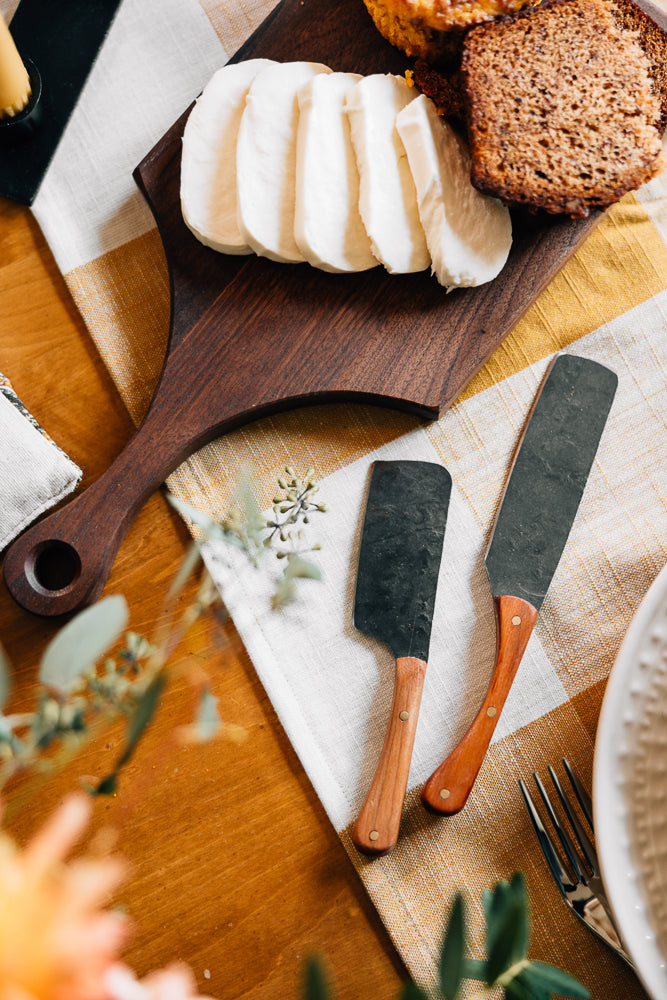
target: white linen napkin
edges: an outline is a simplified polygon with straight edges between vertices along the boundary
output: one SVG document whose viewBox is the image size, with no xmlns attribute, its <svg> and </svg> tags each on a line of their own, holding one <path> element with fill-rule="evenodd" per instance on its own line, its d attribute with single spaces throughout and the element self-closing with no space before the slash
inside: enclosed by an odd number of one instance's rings
<svg viewBox="0 0 667 1000">
<path fill-rule="evenodd" d="M 82 475 L 81 470 L 44 432 L 15 397 L 6 391 L 6 384 L 0 375 L 0 551 L 35 519 L 74 490 Z"/>
</svg>

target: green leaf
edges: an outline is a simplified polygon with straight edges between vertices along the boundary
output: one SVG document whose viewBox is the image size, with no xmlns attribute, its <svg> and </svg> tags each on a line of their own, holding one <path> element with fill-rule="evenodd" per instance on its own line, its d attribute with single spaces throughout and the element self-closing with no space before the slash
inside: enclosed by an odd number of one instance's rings
<svg viewBox="0 0 667 1000">
<path fill-rule="evenodd" d="M 304 1000 L 331 1000 L 331 996 L 324 968 L 320 960 L 317 956 L 310 956 L 305 960 L 304 973 L 304 990 L 303 994 Z"/>
<path fill-rule="evenodd" d="M 540 987 L 548 993 L 556 993 L 561 996 L 575 998 L 588 998 L 590 994 L 586 987 L 575 978 L 565 971 L 553 965 L 537 961 L 532 961 L 521 973 L 519 977 L 535 987 Z"/>
<path fill-rule="evenodd" d="M 503 928 L 507 910 L 510 904 L 511 895 L 509 884 L 503 880 L 495 884 L 491 890 L 485 890 L 482 897 L 486 920 L 486 950 L 487 956 L 494 951 L 497 939 Z"/>
<path fill-rule="evenodd" d="M 287 559 L 288 564 L 284 575 L 293 578 L 321 579 L 321 574 L 318 568 L 304 559 L 296 553 L 288 553 Z"/>
<path fill-rule="evenodd" d="M 245 521 L 248 536 L 258 548 L 263 544 L 263 534 L 265 526 L 265 518 L 259 508 L 254 481 L 250 468 L 244 468 L 239 476 L 236 494 L 236 501 Z"/>
<path fill-rule="evenodd" d="M 486 937 L 487 941 L 487 983 L 491 985 L 511 966 L 525 957 L 528 936 L 529 916 L 525 887 L 522 876 L 513 876 L 512 882 L 500 881 L 493 887 L 491 900 L 488 908 Z"/>
<path fill-rule="evenodd" d="M 483 911 L 488 924 L 488 921 L 493 903 L 494 895 L 489 889 L 484 889 L 481 896 Z"/>
<path fill-rule="evenodd" d="M 115 792 L 117 779 L 121 769 L 131 758 L 142 735 L 151 720 L 159 702 L 160 697 L 165 685 L 165 679 L 163 675 L 157 675 L 148 686 L 141 697 L 134 713 L 130 719 L 125 747 L 120 755 L 112 772 L 101 781 L 96 790 L 96 794 L 108 794 Z"/>
<path fill-rule="evenodd" d="M 428 1000 L 428 995 L 419 985 L 412 980 L 407 980 L 402 986 L 398 995 L 397 1000 Z"/>
<path fill-rule="evenodd" d="M 219 527 L 213 519 L 209 515 L 188 503 L 178 498 L 174 494 L 167 492 L 167 499 L 176 510 L 195 525 L 203 530 L 207 536 L 213 531 L 214 533 Z"/>
<path fill-rule="evenodd" d="M 89 791 L 95 796 L 110 795 L 115 794 L 117 790 L 117 781 L 118 775 L 115 771 L 99 782 L 96 788 L 92 788 L 88 786 Z"/>
<path fill-rule="evenodd" d="M 106 598 L 81 612 L 60 630 L 45 650 L 40 666 L 39 679 L 45 685 L 64 695 L 68 694 L 82 675 L 91 668 L 118 639 L 127 625 L 128 611 L 125 599 L 118 594 Z"/>
<path fill-rule="evenodd" d="M 454 1000 L 460 986 L 463 973 L 465 942 L 465 907 L 463 895 L 459 892 L 456 896 L 452 905 L 445 933 L 439 960 L 438 968 L 440 989 L 446 1000 Z"/>
<path fill-rule="evenodd" d="M 200 544 L 194 540 L 190 545 L 170 585 L 167 597 L 168 600 L 172 600 L 179 596 L 183 590 L 187 582 L 193 573 L 201 558 L 200 551 Z"/>
<path fill-rule="evenodd" d="M 128 762 L 136 747 L 142 735 L 152 718 L 156 709 L 165 684 L 165 679 L 163 675 L 157 675 L 150 683 L 140 698 L 135 711 L 130 720 L 125 748 L 119 759 L 117 767 L 121 767 Z"/>
<path fill-rule="evenodd" d="M 222 726 L 222 722 L 217 707 L 218 699 L 211 694 L 207 689 L 202 694 L 199 704 L 195 720 L 198 738 L 204 741 L 209 740 L 219 732 Z"/>
<path fill-rule="evenodd" d="M 477 980 L 482 982 L 486 982 L 486 960 L 465 959 L 463 965 L 463 977 L 467 979 Z"/>
<path fill-rule="evenodd" d="M 12 674 L 10 661 L 2 645 L 0 643 L 0 712 L 3 709 L 8 699 L 12 685 Z"/>
<path fill-rule="evenodd" d="M 539 987 L 536 988 L 523 981 L 520 974 L 505 985 L 505 997 L 509 1000 L 552 1000 L 549 991 L 545 991 Z"/>
<path fill-rule="evenodd" d="M 524 877 L 521 872 L 515 872 L 510 881 L 510 888 L 514 897 L 517 901 L 520 914 L 519 923 L 516 933 L 516 953 L 515 962 L 527 956 L 530 940 L 531 921 L 529 901 Z"/>
</svg>

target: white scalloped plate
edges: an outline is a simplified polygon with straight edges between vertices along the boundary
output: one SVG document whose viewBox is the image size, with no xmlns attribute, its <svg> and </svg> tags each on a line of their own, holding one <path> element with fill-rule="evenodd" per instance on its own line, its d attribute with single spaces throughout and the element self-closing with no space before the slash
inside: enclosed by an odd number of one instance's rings
<svg viewBox="0 0 667 1000">
<path fill-rule="evenodd" d="M 606 688 L 597 732 L 594 763 L 593 793 L 596 839 L 603 878 L 619 929 L 642 981 L 653 1000 L 667 1000 L 667 566 L 651 586 L 634 617 L 617 656 Z"/>
</svg>

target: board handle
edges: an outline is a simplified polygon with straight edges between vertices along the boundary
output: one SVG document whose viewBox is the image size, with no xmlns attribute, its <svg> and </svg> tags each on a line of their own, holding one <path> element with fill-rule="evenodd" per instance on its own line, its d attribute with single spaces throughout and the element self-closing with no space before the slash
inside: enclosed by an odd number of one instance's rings
<svg viewBox="0 0 667 1000">
<path fill-rule="evenodd" d="M 396 676 L 390 717 L 377 768 L 365 801 L 352 830 L 351 839 L 360 852 L 371 855 L 384 854 L 393 848 L 397 841 L 403 804 L 405 796 L 419 710 L 427 665 L 425 661 L 412 657 L 401 657 L 396 660 Z"/>
<path fill-rule="evenodd" d="M 455 814 L 463 808 L 472 789 L 537 618 L 538 612 L 530 603 L 513 596 L 500 596 L 495 599 L 498 640 L 496 660 L 490 685 L 481 707 L 467 732 L 459 744 L 426 782 L 421 793 L 422 802 L 430 811 L 445 815 Z"/>
<path fill-rule="evenodd" d="M 10 594 L 25 610 L 41 616 L 58 616 L 77 611 L 96 600 L 102 591 L 119 547 L 136 513 L 150 495 L 159 487 L 178 461 L 178 455 L 188 447 L 166 440 L 157 420 L 149 415 L 110 467 L 90 486 L 76 498 L 29 528 L 7 550 L 3 564 L 3 575 Z"/>
</svg>

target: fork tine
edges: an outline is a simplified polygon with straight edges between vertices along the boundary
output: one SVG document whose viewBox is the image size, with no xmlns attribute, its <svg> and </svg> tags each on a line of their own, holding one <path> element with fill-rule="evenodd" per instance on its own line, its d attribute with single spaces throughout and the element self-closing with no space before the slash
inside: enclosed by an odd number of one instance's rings
<svg viewBox="0 0 667 1000">
<path fill-rule="evenodd" d="M 549 773 L 559 798 L 571 824 L 578 842 L 588 864 L 594 875 L 598 875 L 598 865 L 596 852 L 594 847 L 565 794 L 556 773 L 551 765 L 548 766 Z"/>
<path fill-rule="evenodd" d="M 562 762 L 570 782 L 574 790 L 582 810 L 590 828 L 593 830 L 593 814 L 591 797 L 584 787 L 567 759 L 563 757 Z"/>
<path fill-rule="evenodd" d="M 539 813 L 524 781 L 519 778 L 519 786 L 527 808 L 529 816 L 547 864 L 556 883 L 561 893 L 565 897 L 565 886 L 571 886 L 572 882 L 570 876 L 565 870 L 552 841 L 542 821 Z"/>
<path fill-rule="evenodd" d="M 579 858 L 573 843 L 569 835 L 563 826 L 554 808 L 546 790 L 538 774 L 534 772 L 533 775 L 537 787 L 546 809 L 570 864 L 577 878 L 581 879 L 583 876 L 580 865 Z"/>
</svg>

